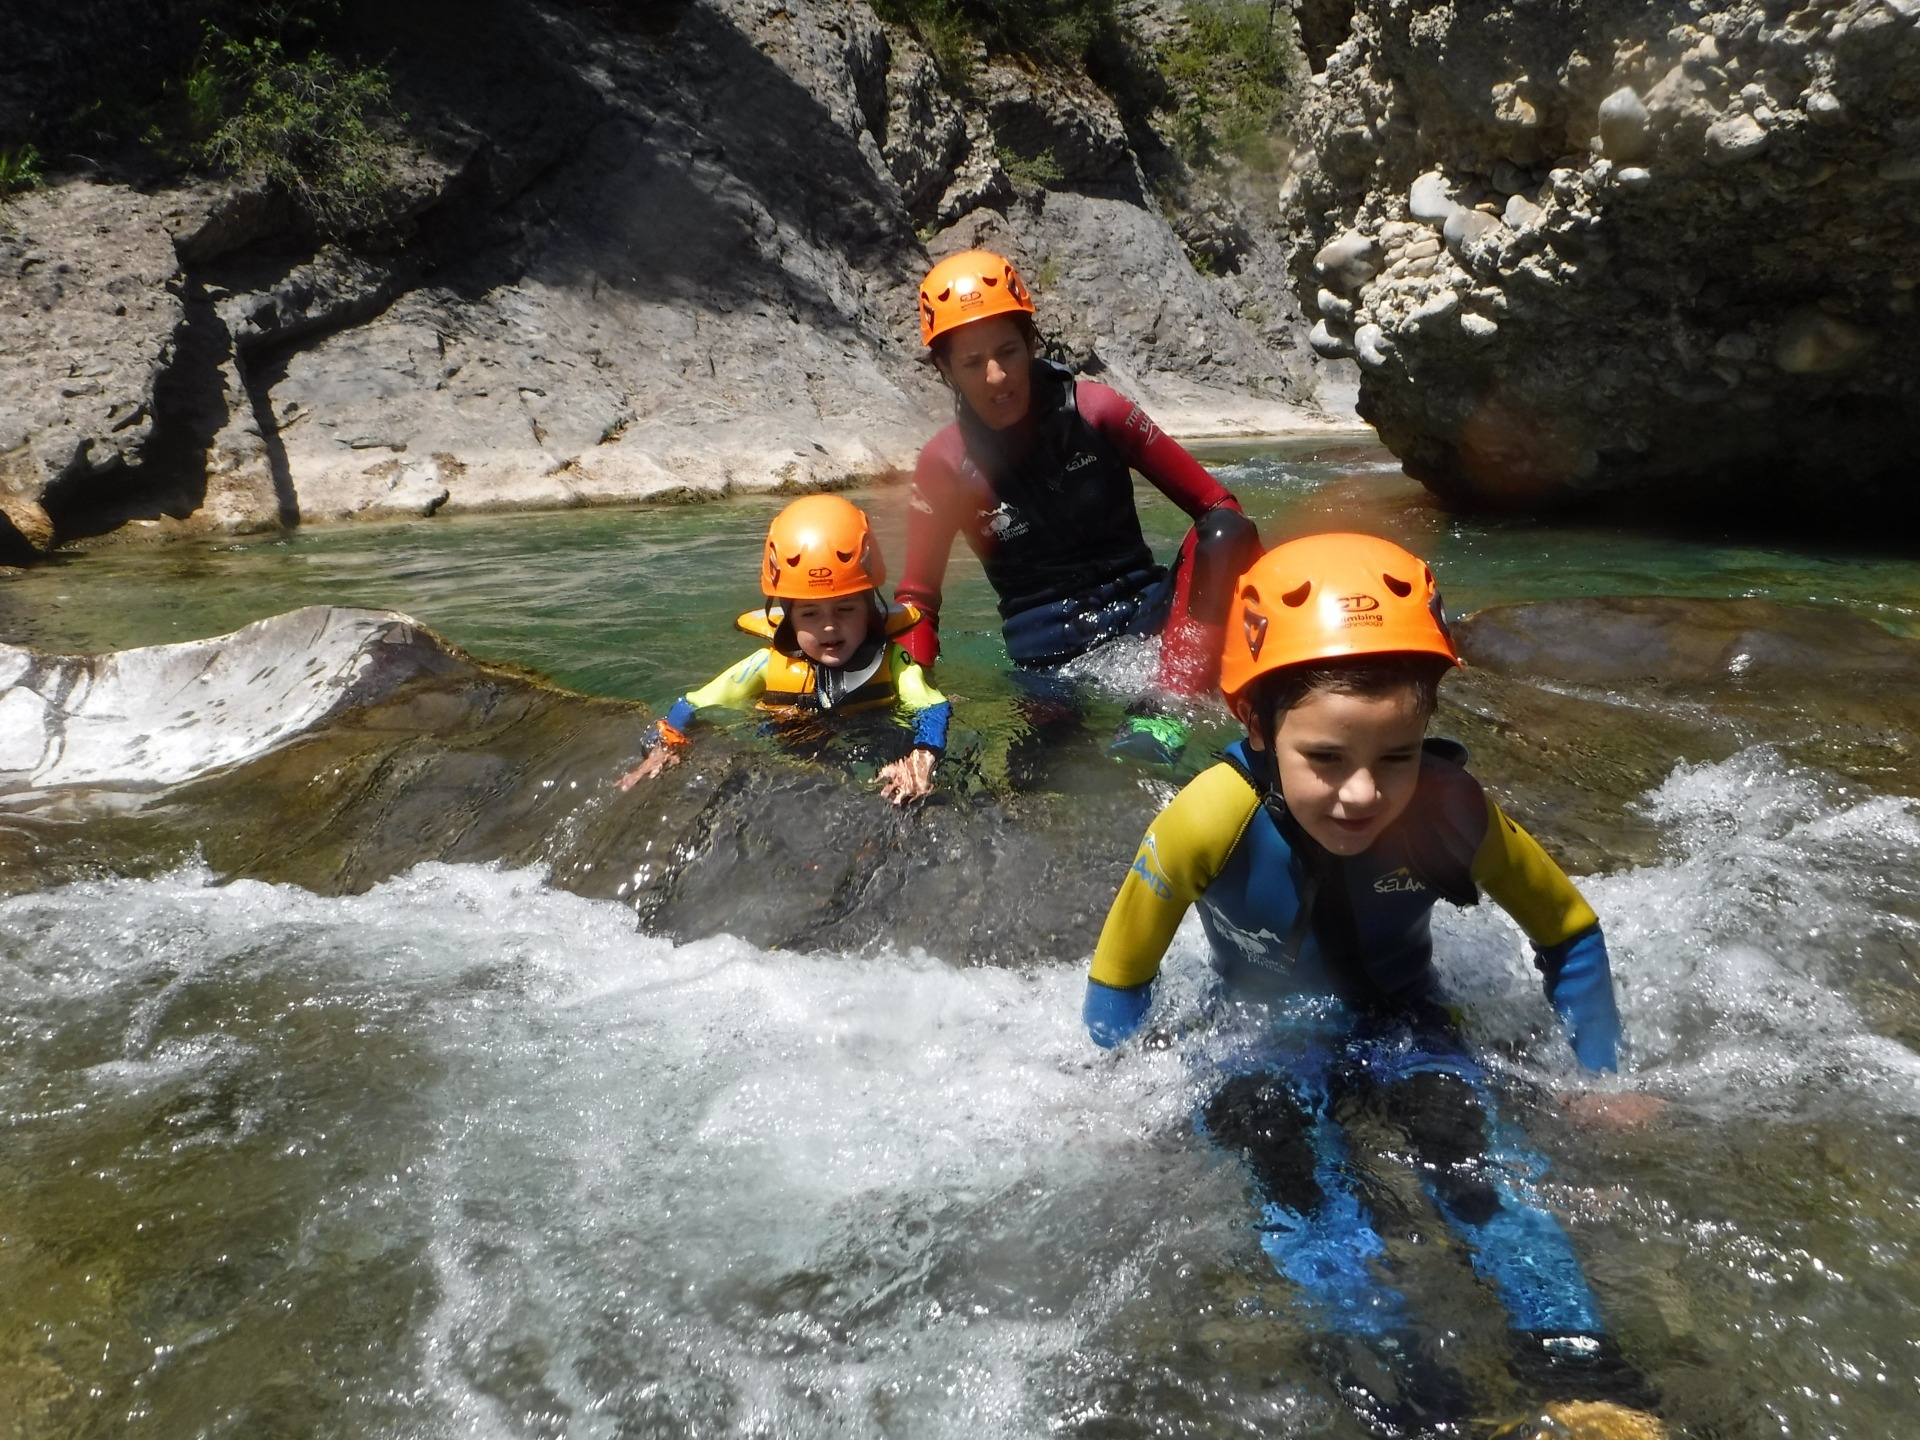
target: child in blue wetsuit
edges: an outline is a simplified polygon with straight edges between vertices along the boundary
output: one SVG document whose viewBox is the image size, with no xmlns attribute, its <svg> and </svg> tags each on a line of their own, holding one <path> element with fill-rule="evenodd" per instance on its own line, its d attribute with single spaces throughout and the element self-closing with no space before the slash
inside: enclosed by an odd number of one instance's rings
<svg viewBox="0 0 1920 1440">
<path fill-rule="evenodd" d="M 1223 693 L 1248 735 L 1188 785 L 1151 824 L 1109 913 L 1091 967 L 1083 1018 L 1097 1044 L 1115 1046 L 1142 1024 L 1162 958 L 1186 909 L 1198 904 L 1214 966 L 1231 996 L 1269 1002 L 1275 1025 L 1260 1059 L 1220 1087 L 1201 1112 L 1206 1134 L 1247 1161 L 1263 1208 L 1263 1248 L 1331 1331 L 1390 1338 L 1406 1326 L 1403 1298 L 1372 1273 L 1386 1246 L 1351 1180 L 1340 1117 L 1358 1102 L 1406 1136 L 1428 1194 L 1507 1310 L 1524 1372 L 1593 1375 L 1605 1346 L 1600 1310 L 1561 1225 L 1530 1196 L 1530 1177 L 1545 1165 L 1497 1114 L 1486 1075 L 1459 1034 L 1433 965 L 1429 913 L 1438 898 L 1471 906 L 1485 890 L 1531 938 L 1548 997 L 1586 1069 L 1615 1070 L 1620 1027 L 1599 919 L 1560 869 L 1466 772 L 1462 747 L 1425 737 L 1441 676 L 1457 663 L 1429 567 L 1396 545 L 1365 535 L 1319 535 L 1280 546 L 1260 559 L 1235 586 L 1221 674 Z"/>
<path fill-rule="evenodd" d="M 879 596 L 886 569 L 865 513 L 839 495 L 814 495 L 792 502 L 771 523 L 761 568 L 765 608 L 741 617 L 740 627 L 767 639 L 767 645 L 683 697 L 648 730 L 646 758 L 616 782 L 624 791 L 676 764 L 689 744 L 688 726 L 700 709 L 758 707 L 783 714 L 824 715 L 892 706 L 912 717 L 913 742 L 908 754 L 883 767 L 878 778 L 886 798 L 903 805 L 931 793 L 935 765 L 945 746 L 951 706 L 899 641 L 920 619 L 911 606 L 886 606 Z"/>
</svg>

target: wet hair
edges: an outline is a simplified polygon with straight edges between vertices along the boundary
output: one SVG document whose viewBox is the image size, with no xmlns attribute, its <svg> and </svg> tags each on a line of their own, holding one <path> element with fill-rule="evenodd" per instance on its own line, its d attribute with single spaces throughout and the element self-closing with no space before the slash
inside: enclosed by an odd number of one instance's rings
<svg viewBox="0 0 1920 1440">
<path fill-rule="evenodd" d="M 1422 719 L 1430 719 L 1437 707 L 1439 682 L 1453 666 L 1444 656 L 1417 652 L 1365 656 L 1310 662 L 1284 667 L 1259 678 L 1246 692 L 1250 712 L 1258 717 L 1269 738 L 1278 728 L 1277 719 L 1317 693 L 1337 693 L 1372 699 L 1410 692 Z"/>
<path fill-rule="evenodd" d="M 1016 324 L 1030 351 L 1037 354 L 1044 348 L 1043 343 L 1033 316 L 1025 311 L 1003 312 Z M 929 347 L 928 364 L 946 360 L 953 336 L 959 331 L 957 327 L 936 335 Z"/>
</svg>

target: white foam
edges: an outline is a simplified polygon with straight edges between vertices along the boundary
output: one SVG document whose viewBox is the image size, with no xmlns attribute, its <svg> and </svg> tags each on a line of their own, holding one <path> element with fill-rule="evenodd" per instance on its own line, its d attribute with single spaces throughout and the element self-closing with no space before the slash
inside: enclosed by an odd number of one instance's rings
<svg viewBox="0 0 1920 1440">
<path fill-rule="evenodd" d="M 1884 1113 L 1920 1113 L 1920 1057 L 1898 1042 L 1871 1032 L 1851 994 L 1863 951 L 1876 945 L 1891 952 L 1920 936 L 1920 820 L 1912 799 L 1854 795 L 1816 773 L 1790 767 L 1769 747 L 1757 747 L 1721 764 L 1681 765 L 1647 798 L 1646 809 L 1664 828 L 1674 855 L 1661 865 L 1580 880 L 1606 931 L 1626 1033 L 1629 1079 L 1724 1116 L 1816 1108 L 1865 1095 Z M 1482 1037 L 1522 1048 L 1542 1070 L 1566 1070 L 1564 1047 L 1544 1028 L 1538 981 L 1517 928 L 1485 904 L 1474 912 L 1437 911 L 1436 929 L 1451 988 L 1473 1005 Z"/>
<path fill-rule="evenodd" d="M 881 1409 L 921 1435 L 1026 1436 L 1045 1426 L 1037 1388 L 1138 1286 L 1130 1284 L 1180 1203 L 1145 1150 L 1188 1126 L 1194 1083 L 1175 1052 L 1102 1056 L 1078 1026 L 1081 964 L 1031 971 L 957 968 L 923 957 L 772 954 L 727 937 L 678 946 L 634 933 L 629 910 L 547 890 L 536 873 L 428 864 L 363 896 L 332 900 L 253 882 L 214 887 L 198 869 L 149 882 L 96 883 L 0 903 L 0 934 L 15 939 L 0 970 L 0 1006 L 124 1012 L 122 1053 L 87 1072 L 96 1102 L 158 1080 L 163 1064 L 259 1069 L 247 1046 L 210 1043 L 193 1055 L 162 1033 L 170 995 L 233 989 L 276 970 L 303 973 L 306 987 L 394 1015 L 438 1058 L 431 1154 L 368 1223 L 405 1229 L 392 1211 L 421 1212 L 441 1298 L 421 1337 L 433 1409 L 463 1434 L 518 1434 L 515 1406 L 497 1395 L 501 1353 L 526 1345 L 546 1356 L 536 1388 L 580 1420 L 569 1433 L 602 1434 L 602 1416 L 655 1403 L 700 1429 L 791 1435 L 876 1431 Z M 1114 1220 L 1110 1198 L 1125 1191 L 1143 1207 Z M 1219 1205 L 1222 1233 L 1244 1219 Z"/>
<path fill-rule="evenodd" d="M 921 956 L 769 953 L 728 937 L 680 945 L 634 933 L 627 909 L 551 891 L 538 873 L 428 864 L 361 896 L 334 899 L 187 870 L 158 880 L 101 882 L 0 902 L 0 1010 L 20 1037 L 107 1026 L 108 1052 L 53 1075 L 58 1039 L 16 1044 L 0 1093 L 5 1119 L 75 1124 L 171 1077 L 226 1077 L 243 1104 L 177 1144 L 320 1144 L 268 1102 L 280 1065 L 334 1065 L 336 1166 L 380 1169 L 311 1203 L 298 1263 L 328 1264 L 329 1248 L 423 1245 L 434 1288 L 405 1374 L 384 1374 L 435 1432 L 506 1437 L 551 1422 L 567 1435 L 667 1432 L 787 1435 L 1029 1436 L 1102 1399 L 1071 1377 L 1126 1374 L 1160 1298 L 1155 1266 L 1176 1245 L 1223 1274 L 1255 1265 L 1242 1177 L 1187 1137 L 1211 1058 L 1222 1052 L 1197 923 L 1177 935 L 1151 1023 L 1173 1035 L 1171 1048 L 1094 1052 L 1077 1023 L 1085 957 L 1031 970 L 958 969 Z M 1647 802 L 1675 838 L 1667 863 L 1583 882 L 1608 926 L 1631 1043 L 1627 1078 L 1711 1112 L 1913 1113 L 1920 1099 L 1914 1055 L 1868 1028 L 1846 989 L 1858 946 L 1913 935 L 1920 828 L 1911 802 L 1855 796 L 1756 751 L 1723 765 L 1682 768 Z M 1550 1082 L 1572 1077 L 1516 930 L 1489 906 L 1439 917 L 1440 960 L 1480 1039 Z M 258 995 L 285 1009 L 344 1005 L 430 1059 L 401 1157 L 380 1109 L 392 1083 L 352 1052 L 291 1059 Z M 1318 1412 L 1284 1387 L 1220 1403 L 1269 1406 L 1278 1431 L 1313 1434 Z"/>
</svg>

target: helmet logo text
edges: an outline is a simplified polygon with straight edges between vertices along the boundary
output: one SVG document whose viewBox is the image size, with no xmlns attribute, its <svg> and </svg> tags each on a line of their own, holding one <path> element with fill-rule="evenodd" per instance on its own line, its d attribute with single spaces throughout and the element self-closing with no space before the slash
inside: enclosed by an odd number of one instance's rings
<svg viewBox="0 0 1920 1440">
<path fill-rule="evenodd" d="M 1340 608 L 1350 614 L 1359 614 L 1374 611 L 1379 608 L 1379 602 L 1375 597 L 1363 594 L 1355 594 L 1338 597 L 1338 603 Z"/>
</svg>

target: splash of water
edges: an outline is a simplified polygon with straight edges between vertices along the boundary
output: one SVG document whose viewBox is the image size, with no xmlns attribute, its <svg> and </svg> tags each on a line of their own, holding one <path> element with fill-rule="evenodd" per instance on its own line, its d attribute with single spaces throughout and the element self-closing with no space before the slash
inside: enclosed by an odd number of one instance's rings
<svg viewBox="0 0 1920 1440">
<path fill-rule="evenodd" d="M 1245 1424 L 1288 1435 L 1352 1432 L 1298 1358 L 1299 1328 L 1252 1241 L 1242 1176 L 1190 1134 L 1205 1075 L 1227 1048 L 1195 924 L 1177 937 L 1152 1023 L 1170 1042 L 1096 1055 L 1076 1023 L 1083 956 L 1025 970 L 954 968 L 915 954 L 783 954 L 724 937 L 678 947 L 634 932 L 629 911 L 552 891 L 533 873 L 429 864 L 358 897 L 334 899 L 187 870 L 156 881 L 100 881 L 0 903 L 0 1107 L 14 1160 L 0 1186 L 16 1246 L 0 1321 L 0 1359 L 51 1415 L 101 1426 L 112 1413 L 192 1429 L 219 1415 L 349 1433 L 1017 1436 L 1133 1425 L 1140 1434 Z M 1673 838 L 1667 864 L 1585 881 L 1613 941 L 1631 1043 L 1629 1083 L 1675 1097 L 1694 1116 L 1684 1181 L 1655 1148 L 1628 1154 L 1607 1186 L 1569 1173 L 1559 1191 L 1617 1314 L 1661 1302 L 1673 1349 L 1634 1333 L 1684 1402 L 1698 1348 L 1749 1357 L 1729 1373 L 1768 1374 L 1767 1401 L 1797 1426 L 1816 1414 L 1832 1433 L 1881 1434 L 1916 1397 L 1882 1357 L 1886 1309 L 1920 1302 L 1900 1220 L 1915 1170 L 1887 1160 L 1879 1196 L 1818 1236 L 1794 1217 L 1800 1177 L 1745 1170 L 1755 1118 L 1898 1127 L 1920 1098 L 1913 1052 L 1869 1027 L 1855 995 L 1861 964 L 1904 964 L 1920 916 L 1913 803 L 1852 795 L 1757 750 L 1724 764 L 1682 768 L 1646 802 Z M 1572 1078 L 1516 931 L 1488 907 L 1440 917 L 1440 959 L 1478 1040 L 1543 1085 Z M 1822 1284 L 1881 1255 L 1878 1296 Z M 1718 1208 L 1734 1178 L 1779 1187 L 1744 1209 Z"/>
</svg>

